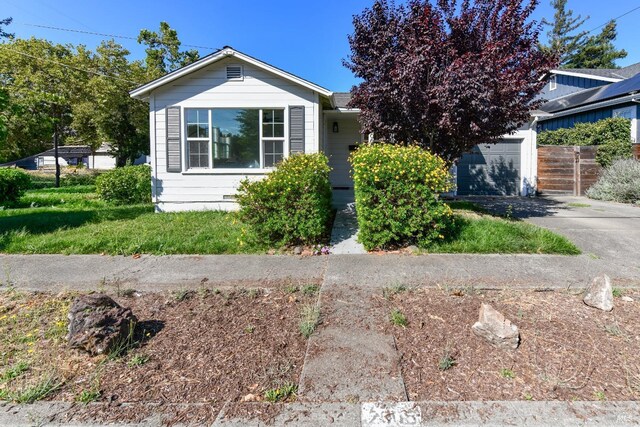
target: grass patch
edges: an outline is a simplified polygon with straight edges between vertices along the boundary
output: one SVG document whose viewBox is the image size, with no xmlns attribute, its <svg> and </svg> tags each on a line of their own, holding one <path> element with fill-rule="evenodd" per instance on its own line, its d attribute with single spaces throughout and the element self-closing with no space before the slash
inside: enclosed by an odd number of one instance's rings
<svg viewBox="0 0 640 427">
<path fill-rule="evenodd" d="M 0 253 L 43 253 L 84 254 L 103 253 L 113 255 L 130 255 L 141 253 L 160 255 L 171 254 L 222 254 L 263 252 L 267 249 L 251 243 L 243 243 L 243 224 L 238 221 L 234 213 L 216 211 L 172 213 L 155 213 L 152 205 L 113 206 L 98 199 L 92 186 L 78 186 L 55 189 L 29 190 L 14 207 L 0 210 Z"/>
<path fill-rule="evenodd" d="M 398 326 L 405 327 L 408 325 L 408 321 L 406 317 L 400 310 L 396 308 L 391 311 L 390 316 L 390 321 L 393 325 Z"/>
<path fill-rule="evenodd" d="M 572 203 L 568 203 L 567 206 L 577 208 L 587 208 L 592 206 L 590 204 L 575 202 L 570 202 Z"/>
<path fill-rule="evenodd" d="M 447 201 L 446 204 L 453 210 L 467 211 L 485 214 L 489 212 L 486 209 L 476 203 L 464 200 L 455 200 L 451 201 Z"/>
<path fill-rule="evenodd" d="M 295 397 L 298 389 L 297 385 L 291 383 L 287 383 L 280 387 L 272 389 L 267 390 L 264 395 L 265 400 L 269 402 L 274 403 L 290 400 Z"/>
<path fill-rule="evenodd" d="M 301 311 L 301 318 L 299 326 L 300 333 L 306 338 L 310 337 L 316 329 L 320 322 L 320 311 L 318 306 L 314 305 L 305 305 Z"/>
<path fill-rule="evenodd" d="M 455 227 L 452 234 L 440 242 L 436 242 L 424 249 L 431 253 L 476 253 L 480 254 L 503 253 L 550 254 L 579 255 L 581 251 L 566 238 L 543 228 L 525 222 L 515 221 L 484 215 L 469 215 L 457 213 L 455 219 Z"/>
</svg>

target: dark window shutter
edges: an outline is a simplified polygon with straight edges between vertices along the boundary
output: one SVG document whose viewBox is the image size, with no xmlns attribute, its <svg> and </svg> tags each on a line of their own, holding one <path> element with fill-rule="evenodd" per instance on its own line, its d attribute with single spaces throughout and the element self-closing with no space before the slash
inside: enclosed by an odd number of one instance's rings
<svg viewBox="0 0 640 427">
<path fill-rule="evenodd" d="M 304 153 L 304 127 L 305 123 L 304 110 L 304 106 L 292 106 L 289 108 L 290 114 L 289 126 L 290 126 L 289 132 L 290 154 Z"/>
<path fill-rule="evenodd" d="M 167 172 L 181 172 L 181 116 L 180 118 L 181 111 L 180 107 L 167 107 L 166 112 L 166 124 Z"/>
</svg>

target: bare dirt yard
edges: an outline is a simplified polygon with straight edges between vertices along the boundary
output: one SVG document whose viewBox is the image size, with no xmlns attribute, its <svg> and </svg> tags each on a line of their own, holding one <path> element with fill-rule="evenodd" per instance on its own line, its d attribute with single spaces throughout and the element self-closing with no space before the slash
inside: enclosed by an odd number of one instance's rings
<svg viewBox="0 0 640 427">
<path fill-rule="evenodd" d="M 640 395 L 640 361 L 637 356 L 640 352 L 640 308 L 637 291 L 614 289 L 615 307 L 612 312 L 605 312 L 586 306 L 582 301 L 582 292 L 569 291 L 531 290 L 478 291 L 473 289 L 429 289 L 407 290 L 401 288 L 385 289 L 384 296 L 375 298 L 380 314 L 380 328 L 394 335 L 401 357 L 401 367 L 410 401 L 501 400 L 637 400 Z M 478 319 L 479 308 L 482 302 L 490 304 L 520 328 L 521 343 L 517 350 L 498 350 L 473 333 L 471 327 Z M 620 298 L 623 293 L 636 301 L 626 302 Z"/>
<path fill-rule="evenodd" d="M 123 306 L 130 307 L 139 320 L 135 341 L 118 353 L 95 357 L 67 347 L 65 339 L 67 323 L 66 314 L 74 295 L 27 294 L 10 291 L 0 292 L 0 399 L 23 403 L 39 400 L 73 401 L 78 404 L 58 420 L 140 421 L 152 411 L 172 415 L 168 422 L 212 422 L 224 406 L 230 414 L 242 400 L 281 402 L 294 401 L 306 349 L 306 335 L 314 328 L 300 314 L 309 312 L 316 305 L 318 285 L 284 285 L 269 289 L 211 290 L 141 294 L 124 290 L 121 296 L 113 298 Z"/>
</svg>

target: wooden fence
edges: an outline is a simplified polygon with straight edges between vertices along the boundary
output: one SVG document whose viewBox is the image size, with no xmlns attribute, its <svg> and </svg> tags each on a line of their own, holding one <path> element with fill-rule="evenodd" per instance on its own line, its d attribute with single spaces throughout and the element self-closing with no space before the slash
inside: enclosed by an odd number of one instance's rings
<svg viewBox="0 0 640 427">
<path fill-rule="evenodd" d="M 544 194 L 561 194 L 584 195 L 586 190 L 597 181 L 602 168 L 595 162 L 596 146 L 538 146 L 538 175 L 537 190 Z M 640 147 L 634 147 L 639 149 L 635 151 L 640 155 Z"/>
</svg>

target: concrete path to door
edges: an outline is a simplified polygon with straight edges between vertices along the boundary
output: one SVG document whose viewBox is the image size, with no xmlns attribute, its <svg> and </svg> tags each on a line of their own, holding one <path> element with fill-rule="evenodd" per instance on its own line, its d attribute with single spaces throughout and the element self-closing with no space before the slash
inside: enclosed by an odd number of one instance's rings
<svg viewBox="0 0 640 427">
<path fill-rule="evenodd" d="M 349 203 L 345 206 L 337 211 L 333 226 L 330 243 L 332 254 L 363 254 L 367 253 L 362 244 L 357 241 L 358 225 L 355 207 L 355 203 Z"/>
<path fill-rule="evenodd" d="M 468 197 L 464 199 L 478 203 L 490 211 L 504 214 L 510 210 L 513 216 L 534 224 L 551 230 L 568 238 L 582 250 L 583 254 L 594 260 L 601 260 L 611 268 L 618 268 L 623 271 L 630 270 L 636 273 L 640 272 L 640 257 L 637 256 L 640 239 L 640 206 L 593 200 L 585 197 L 565 196 L 531 198 L 517 197 Z"/>
</svg>

